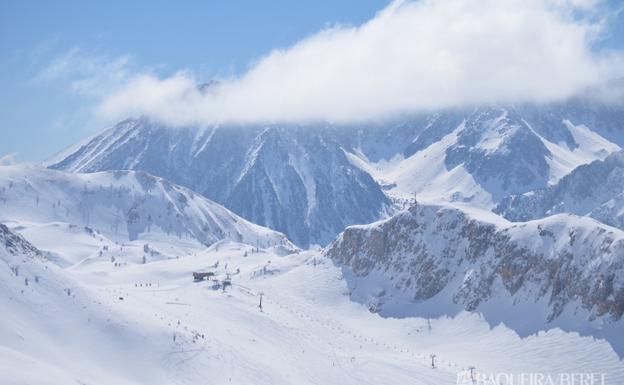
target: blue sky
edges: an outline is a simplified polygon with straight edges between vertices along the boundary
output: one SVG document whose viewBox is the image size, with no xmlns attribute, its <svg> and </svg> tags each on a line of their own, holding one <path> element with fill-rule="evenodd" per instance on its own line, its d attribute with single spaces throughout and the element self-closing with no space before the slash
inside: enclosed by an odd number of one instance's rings
<svg viewBox="0 0 624 385">
<path fill-rule="evenodd" d="M 74 94 L 67 89 L 66 78 L 49 81 L 37 80 L 38 74 L 56 58 L 76 49 L 85 54 L 113 59 L 128 54 L 133 67 L 148 67 L 158 73 L 167 74 L 182 69 L 190 69 L 202 79 L 235 75 L 245 70 L 251 62 L 275 48 L 286 47 L 328 25 L 336 23 L 359 24 L 370 18 L 388 3 L 383 0 L 357 0 L 325 1 L 309 0 L 287 1 L 248 1 L 238 0 L 216 1 L 111 1 L 57 0 L 53 1 L 5 0 L 0 3 L 0 108 L 2 139 L 0 143 L 0 155 L 17 152 L 19 160 L 42 160 L 93 131 L 103 128 L 90 119 L 83 96 Z"/>
<path fill-rule="evenodd" d="M 147 71 L 165 78 L 182 69 L 191 71 L 197 80 L 237 76 L 246 72 L 254 62 L 275 48 L 285 48 L 331 25 L 359 25 L 372 18 L 390 2 L 385 0 L 295 1 L 148 1 L 55 1 L 5 0 L 0 3 L 0 107 L 1 126 L 0 155 L 18 153 L 17 159 L 33 161 L 42 160 L 94 131 L 104 128 L 102 120 L 92 117 L 93 101 L 100 97 L 94 85 L 105 91 L 108 82 L 115 82 L 117 78 L 107 79 L 105 73 L 139 73 Z M 601 41 L 599 49 L 624 49 L 624 21 L 621 13 L 610 21 L 609 36 Z M 622 2 L 613 0 L 609 4 L 610 10 L 619 7 Z M 84 73 L 98 73 L 98 82 Z M 71 68 L 62 65 L 68 57 L 73 64 Z"/>
</svg>

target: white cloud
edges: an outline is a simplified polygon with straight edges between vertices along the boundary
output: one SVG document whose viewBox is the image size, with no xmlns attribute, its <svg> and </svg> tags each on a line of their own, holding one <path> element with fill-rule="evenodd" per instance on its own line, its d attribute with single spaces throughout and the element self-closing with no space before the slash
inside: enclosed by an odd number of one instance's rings
<svg viewBox="0 0 624 385">
<path fill-rule="evenodd" d="M 546 102 L 565 98 L 591 88 L 601 88 L 613 78 L 622 77 L 623 62 L 619 52 L 595 53 L 591 47 L 605 26 L 599 0 L 422 0 L 417 2 L 396 1 L 368 22 L 358 27 L 336 27 L 324 30 L 287 49 L 270 52 L 241 77 L 223 81 L 206 93 L 198 92 L 193 74 L 184 71 L 163 79 L 150 75 L 135 76 L 102 99 L 96 110 L 100 116 L 114 119 L 143 114 L 172 125 L 198 124 L 230 121 L 243 122 L 325 120 L 342 122 L 375 118 L 406 111 L 441 108 L 480 103 Z"/>
</svg>

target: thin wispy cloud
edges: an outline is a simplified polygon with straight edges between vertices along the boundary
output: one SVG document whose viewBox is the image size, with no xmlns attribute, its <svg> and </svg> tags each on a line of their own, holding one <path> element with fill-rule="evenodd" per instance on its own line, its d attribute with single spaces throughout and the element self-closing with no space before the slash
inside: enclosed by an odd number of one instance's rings
<svg viewBox="0 0 624 385">
<path fill-rule="evenodd" d="M 13 153 L 5 154 L 0 154 L 0 166 L 7 166 L 15 164 L 17 164 L 16 158 L 19 154 L 16 152 L 11 152 Z"/>
<path fill-rule="evenodd" d="M 115 57 L 111 57 L 103 53 L 86 51 L 79 48 L 74 48 L 56 57 L 32 79 L 36 82 L 50 82 L 61 81 L 66 82 L 71 90 L 79 95 L 100 98 L 106 97 L 126 86 L 136 75 L 132 57 L 128 54 Z"/>
<path fill-rule="evenodd" d="M 108 83 L 95 108 L 97 116 L 108 120 L 143 115 L 170 125 L 206 124 L 222 122 L 260 122 L 321 120 L 344 122 L 381 118 L 388 115 L 410 111 L 487 103 L 549 102 L 564 99 L 591 89 L 600 90 L 623 75 L 624 62 L 620 51 L 594 51 L 593 46 L 608 29 L 608 10 L 600 0 L 424 0 L 394 2 L 362 26 L 341 26 L 325 29 L 288 48 L 273 51 L 256 62 L 249 71 L 237 78 L 225 79 L 205 92 L 197 88 L 198 80 L 191 72 L 183 71 L 164 78 L 148 73 L 129 75 L 123 58 L 109 64 L 112 75 L 85 77 L 71 86 L 80 93 L 97 88 L 98 83 Z M 50 69 L 51 74 L 62 73 L 68 65 L 61 61 Z"/>
</svg>

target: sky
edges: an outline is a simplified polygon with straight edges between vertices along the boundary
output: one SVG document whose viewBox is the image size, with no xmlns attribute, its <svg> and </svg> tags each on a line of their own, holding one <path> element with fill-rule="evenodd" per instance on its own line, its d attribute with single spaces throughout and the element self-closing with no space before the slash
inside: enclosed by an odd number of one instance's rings
<svg viewBox="0 0 624 385">
<path fill-rule="evenodd" d="M 473 103 L 533 101 L 544 102 L 561 99 L 590 88 L 601 90 L 623 76 L 624 22 L 621 0 L 436 0 L 402 1 L 362 0 L 312 1 L 135 1 L 5 1 L 0 2 L 0 133 L 0 157 L 13 153 L 18 160 L 41 161 L 71 144 L 128 116 L 147 115 L 168 125 L 207 124 L 224 122 L 293 121 L 323 120 L 340 122 L 379 118 L 402 111 L 442 108 Z M 195 85 L 217 78 L 221 82 L 203 93 Z M 601 93 L 610 99 L 620 99 L 622 93 L 609 89 Z"/>
<path fill-rule="evenodd" d="M 308 0 L 288 1 L 282 0 L 262 2 L 253 0 L 201 1 L 121 1 L 57 0 L 53 1 L 3 0 L 0 4 L 0 93 L 0 156 L 15 153 L 18 159 L 39 161 L 90 134 L 106 127 L 108 123 L 92 117 L 90 110 L 93 97 L 72 91 L 71 82 L 81 75 L 69 73 L 54 79 L 40 75 L 58 59 L 72 55 L 86 65 L 106 67 L 116 60 L 125 61 L 128 71 L 149 71 L 165 76 L 181 70 L 190 70 L 202 81 L 240 74 L 260 57 L 275 48 L 288 46 L 328 26 L 339 24 L 357 25 L 371 18 L 389 2 L 382 0 L 350 0 L 330 1 Z"/>
</svg>

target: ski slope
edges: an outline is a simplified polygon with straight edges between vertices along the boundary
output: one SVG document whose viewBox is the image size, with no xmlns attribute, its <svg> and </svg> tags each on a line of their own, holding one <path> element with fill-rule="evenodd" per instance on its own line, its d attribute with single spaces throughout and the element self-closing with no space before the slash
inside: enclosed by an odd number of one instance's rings
<svg viewBox="0 0 624 385">
<path fill-rule="evenodd" d="M 225 384 L 456 384 L 457 374 L 472 366 L 485 373 L 495 372 L 516 373 L 525 372 L 558 373 L 572 371 L 605 372 L 610 384 L 620 384 L 624 378 L 624 365 L 606 342 L 556 330 L 521 338 L 503 325 L 492 328 L 478 315 L 463 312 L 452 318 L 384 318 L 351 301 L 341 270 L 317 251 L 309 251 L 283 256 L 270 249 L 259 249 L 240 243 L 225 241 L 182 258 L 157 260 L 147 263 L 129 263 L 119 267 L 103 259 L 90 264 L 78 264 L 64 270 L 42 257 L 2 255 L 1 275 L 3 315 L 0 322 L 4 384 L 41 384 L 70 383 L 101 384 Z M 219 281 L 231 274 L 232 287 L 214 289 L 211 281 L 193 282 L 192 271 L 214 271 Z M 137 262 L 142 250 L 126 248 L 120 258 Z M 430 354 L 436 354 L 436 368 L 432 370 Z M 10 267 L 19 266 L 19 276 L 15 276 Z M 263 293 L 263 309 L 259 308 L 259 293 Z M 24 277 L 30 277 L 29 286 L 24 285 Z"/>
</svg>

